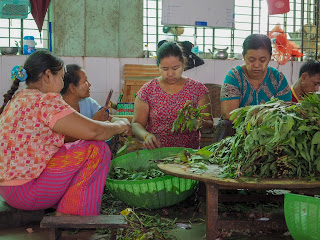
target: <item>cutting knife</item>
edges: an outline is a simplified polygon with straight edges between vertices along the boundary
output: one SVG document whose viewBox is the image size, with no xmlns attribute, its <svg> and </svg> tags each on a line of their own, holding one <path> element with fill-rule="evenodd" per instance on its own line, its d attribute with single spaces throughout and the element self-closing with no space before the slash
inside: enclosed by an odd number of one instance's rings
<svg viewBox="0 0 320 240">
<path fill-rule="evenodd" d="M 109 92 L 109 94 L 108 94 L 106 102 L 104 106 L 99 109 L 100 110 L 104 108 L 107 108 L 111 99 L 113 93 L 113 89 L 112 88 Z M 106 111 L 109 115 L 110 113 L 109 109 L 108 108 Z"/>
<path fill-rule="evenodd" d="M 106 102 L 104 107 L 108 107 L 110 101 L 113 93 L 113 89 L 112 88 L 109 92 L 109 94 L 108 94 Z"/>
</svg>

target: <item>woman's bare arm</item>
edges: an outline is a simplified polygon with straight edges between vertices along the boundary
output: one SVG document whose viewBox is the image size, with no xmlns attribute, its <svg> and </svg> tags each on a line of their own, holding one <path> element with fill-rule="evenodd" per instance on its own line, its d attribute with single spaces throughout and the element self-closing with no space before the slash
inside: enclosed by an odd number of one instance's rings
<svg viewBox="0 0 320 240">
<path fill-rule="evenodd" d="M 58 120 L 54 126 L 53 130 L 59 133 L 61 133 L 72 138 L 86 140 L 106 140 L 117 134 L 123 133 L 127 135 L 131 135 L 131 128 L 128 124 L 123 121 L 115 121 L 114 123 L 104 122 L 92 120 L 83 116 L 77 112 L 74 112 Z"/>
<path fill-rule="evenodd" d="M 221 110 L 222 118 L 225 120 L 229 120 L 231 114 L 229 113 L 232 111 L 238 108 L 240 103 L 239 99 L 235 99 L 233 100 L 227 100 L 221 101 Z"/>
<path fill-rule="evenodd" d="M 161 146 L 159 141 L 154 134 L 152 134 L 146 131 L 146 127 L 149 116 L 149 105 L 137 97 L 136 96 L 135 103 L 134 116 L 132 120 L 132 131 L 135 136 L 139 139 L 144 141 L 144 146 L 148 149 L 153 149 Z"/>
</svg>

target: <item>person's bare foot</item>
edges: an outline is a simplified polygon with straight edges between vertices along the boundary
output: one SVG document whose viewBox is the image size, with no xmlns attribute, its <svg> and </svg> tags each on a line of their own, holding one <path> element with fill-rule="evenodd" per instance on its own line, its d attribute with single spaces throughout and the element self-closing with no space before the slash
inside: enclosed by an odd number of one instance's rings
<svg viewBox="0 0 320 240">
<path fill-rule="evenodd" d="M 57 211 L 55 214 L 55 216 L 69 216 L 72 214 L 68 214 L 60 212 Z"/>
</svg>

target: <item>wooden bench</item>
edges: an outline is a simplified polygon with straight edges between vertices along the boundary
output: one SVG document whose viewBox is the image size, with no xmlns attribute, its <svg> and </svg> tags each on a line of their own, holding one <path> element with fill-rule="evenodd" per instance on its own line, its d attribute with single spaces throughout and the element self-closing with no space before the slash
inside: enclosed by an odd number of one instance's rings
<svg viewBox="0 0 320 240">
<path fill-rule="evenodd" d="M 81 229 L 110 228 L 112 229 L 111 238 L 109 239 L 116 240 L 116 229 L 123 228 L 127 228 L 127 223 L 122 215 L 100 215 L 96 216 L 45 216 L 42 220 L 40 224 L 40 228 L 50 228 L 50 240 L 56 240 L 60 238 L 62 230 L 70 228 L 72 229 L 77 228 Z"/>
<path fill-rule="evenodd" d="M 142 85 L 156 77 L 158 77 L 161 75 L 157 65 L 143 64 L 125 64 L 124 67 L 124 86 L 123 97 L 122 102 L 134 102 L 135 98 L 134 94 L 138 92 Z"/>
</svg>

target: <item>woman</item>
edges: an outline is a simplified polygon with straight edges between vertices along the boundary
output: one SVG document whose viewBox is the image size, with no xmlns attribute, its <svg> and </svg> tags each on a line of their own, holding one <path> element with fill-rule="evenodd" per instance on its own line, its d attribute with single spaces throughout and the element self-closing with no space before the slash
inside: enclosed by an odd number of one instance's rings
<svg viewBox="0 0 320 240">
<path fill-rule="evenodd" d="M 110 151 L 105 142 L 100 140 L 108 139 L 114 135 L 121 133 L 130 134 L 130 127 L 125 123 L 121 121 L 110 123 L 95 121 L 82 116 L 71 107 L 62 99 L 60 92 L 63 87 L 63 78 L 65 73 L 63 61 L 49 52 L 38 50 L 28 57 L 23 67 L 15 67 L 12 72 L 14 82 L 10 90 L 4 96 L 4 103 L 0 110 L 0 194 L 10 206 L 24 210 L 35 210 L 56 207 L 56 216 L 66 215 L 99 215 L 103 190 L 110 166 Z M 80 139 L 84 139 L 71 143 L 63 144 L 65 135 Z M 27 88 L 15 94 L 21 80 L 26 82 Z"/>
<path fill-rule="evenodd" d="M 66 72 L 64 78 L 64 86 L 62 90 L 61 89 L 61 94 L 64 100 L 72 107 L 78 112 L 85 116 L 94 120 L 103 121 L 107 121 L 107 120 L 111 121 L 112 117 L 108 113 L 106 108 L 99 105 L 95 100 L 90 97 L 90 90 L 91 84 L 88 80 L 87 74 L 79 65 L 75 64 L 70 64 L 66 66 Z"/>
<path fill-rule="evenodd" d="M 161 76 L 143 85 L 137 94 L 135 102 L 135 108 L 132 123 L 133 132 L 139 139 L 144 140 L 144 148 L 151 149 L 162 147 L 174 147 L 199 148 L 200 142 L 200 135 L 199 131 L 194 129 L 192 132 L 185 131 L 182 133 L 171 133 L 172 126 L 174 121 L 177 116 L 177 111 L 182 108 L 187 100 L 192 100 L 194 108 L 210 103 L 208 89 L 200 82 L 187 78 L 182 75 L 185 64 L 185 59 L 181 48 L 176 42 L 166 42 L 158 49 L 157 58 L 157 64 L 160 70 Z M 202 123 L 202 128 L 211 128 L 213 124 L 211 116 L 207 116 Z M 210 105 L 202 111 L 205 113 L 211 113 Z"/>
<path fill-rule="evenodd" d="M 265 103 L 273 98 L 277 98 L 284 101 L 291 101 L 291 91 L 285 76 L 280 72 L 274 68 L 268 66 L 272 53 L 272 49 L 271 42 L 268 36 L 260 34 L 252 34 L 246 38 L 243 44 L 243 55 L 245 64 L 231 69 L 225 78 L 224 83 L 221 89 L 221 107 L 222 119 L 227 121 L 220 121 L 215 131 L 214 142 L 216 142 L 229 135 L 233 135 L 232 123 L 228 121 L 230 116 L 230 112 L 240 107 Z"/>
<path fill-rule="evenodd" d="M 75 64 L 70 64 L 66 66 L 66 72 L 64 78 L 64 86 L 62 90 L 61 89 L 61 94 L 65 102 L 75 109 L 76 111 L 85 116 L 94 120 L 101 121 L 108 121 L 112 122 L 119 121 L 124 121 L 131 128 L 130 122 L 125 118 L 118 118 L 110 115 L 108 109 L 108 108 L 100 106 L 95 100 L 90 97 L 90 88 L 91 84 L 88 80 L 87 74 L 79 65 Z M 65 136 L 65 142 L 69 142 L 77 140 L 69 136 Z M 110 148 L 112 141 L 107 141 Z M 110 149 L 114 152 L 116 149 Z M 113 152 L 112 155 L 116 155 Z"/>
</svg>

